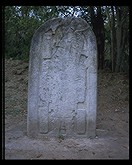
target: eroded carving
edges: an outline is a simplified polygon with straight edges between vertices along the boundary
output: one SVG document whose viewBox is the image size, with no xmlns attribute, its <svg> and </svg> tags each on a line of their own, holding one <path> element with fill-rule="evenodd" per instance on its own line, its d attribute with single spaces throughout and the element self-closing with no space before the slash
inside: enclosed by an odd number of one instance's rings
<svg viewBox="0 0 132 165">
<path fill-rule="evenodd" d="M 32 83 L 29 88 L 29 96 L 31 101 L 33 97 L 38 99 L 36 103 L 29 101 L 29 113 L 28 132 L 30 136 L 33 121 L 35 117 L 35 122 L 37 129 L 36 134 L 41 135 L 52 137 L 50 136 L 57 137 L 59 133 L 66 137 L 75 137 L 79 136 L 85 137 L 89 137 L 91 134 L 89 127 L 89 122 L 92 121 L 92 124 L 95 125 L 94 121 L 96 113 L 96 106 L 92 107 L 95 102 L 96 105 L 96 92 L 95 94 L 96 86 L 96 49 L 92 50 L 96 47 L 96 43 L 94 39 L 93 34 L 89 26 L 85 21 L 80 18 L 68 18 L 64 19 L 55 19 L 47 21 L 43 26 L 39 28 L 35 35 L 34 35 L 31 47 L 30 74 L 32 74 L 30 79 Z M 32 70 L 32 65 L 34 69 L 34 73 Z M 35 112 L 36 117 L 32 112 Z M 93 135 L 95 130 L 94 129 L 92 133 Z M 32 95 L 33 92 L 35 96 Z M 91 98 L 93 99 L 91 102 Z M 35 46 L 34 41 L 36 44 Z"/>
</svg>

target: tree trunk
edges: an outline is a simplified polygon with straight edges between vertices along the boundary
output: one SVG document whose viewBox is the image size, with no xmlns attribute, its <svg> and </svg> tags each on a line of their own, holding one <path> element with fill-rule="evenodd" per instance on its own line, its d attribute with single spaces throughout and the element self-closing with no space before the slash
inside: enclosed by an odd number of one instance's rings
<svg viewBox="0 0 132 165">
<path fill-rule="evenodd" d="M 111 27 L 111 50 L 112 64 L 112 72 L 116 71 L 115 70 L 115 66 L 116 56 L 116 33 L 115 24 L 115 20 L 114 9 L 112 5 L 111 8 L 112 12 Z"/>
<path fill-rule="evenodd" d="M 123 53 L 123 45 L 124 47 L 123 43 L 123 39 L 122 41 L 123 37 L 123 32 L 122 34 L 123 30 L 123 23 L 122 25 L 121 20 L 122 22 L 121 13 L 122 15 L 120 7 L 117 7 L 116 5 L 116 11 L 117 19 L 117 23 L 116 36 L 117 46 L 117 50 L 116 65 L 115 70 L 116 72 L 120 72 L 121 70 L 121 60 Z"/>
<path fill-rule="evenodd" d="M 101 11 L 101 6 L 98 6 L 97 9 L 97 14 L 95 14 L 95 10 L 93 6 L 90 6 L 91 21 L 92 27 L 93 25 L 93 30 L 95 34 L 97 42 L 98 56 L 98 69 L 103 69 L 104 65 L 104 47 L 105 43 L 104 34 L 104 22 L 103 17 Z"/>
<path fill-rule="evenodd" d="M 105 44 L 104 29 L 104 22 L 101 11 L 101 6 L 98 6 L 97 9 L 97 20 L 98 26 L 95 28 L 97 28 L 98 36 L 98 45 L 99 59 L 99 65 L 100 69 L 103 69 L 104 65 L 104 48 Z"/>
</svg>

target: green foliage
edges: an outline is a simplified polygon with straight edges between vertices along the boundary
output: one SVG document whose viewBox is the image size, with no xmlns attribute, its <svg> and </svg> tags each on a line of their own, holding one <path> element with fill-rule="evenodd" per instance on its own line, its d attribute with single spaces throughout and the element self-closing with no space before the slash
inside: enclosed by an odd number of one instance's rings
<svg viewBox="0 0 132 165">
<path fill-rule="evenodd" d="M 6 58 L 21 59 L 28 59 L 31 40 L 34 33 L 37 28 L 45 21 L 50 17 L 48 15 L 45 10 L 45 13 L 44 10 L 45 8 L 40 7 L 26 6 L 9 6 L 5 7 L 5 49 L 5 54 Z"/>
<path fill-rule="evenodd" d="M 5 57 L 8 58 L 28 60 L 30 48 L 31 40 L 34 33 L 44 22 L 51 18 L 56 17 L 62 17 L 75 16 L 83 18 L 92 26 L 91 11 L 91 6 L 5 6 L 4 11 L 4 24 L 5 30 L 4 28 L 5 42 Z M 117 6 L 103 6 L 100 8 L 103 16 L 105 37 L 105 49 L 104 60 L 107 59 L 112 60 L 112 50 L 114 51 L 113 56 L 113 61 L 115 62 L 115 66 L 119 66 L 117 70 L 122 71 L 128 71 L 129 67 L 129 6 L 123 6 L 121 7 Z M 113 16 L 114 16 L 114 26 L 116 30 L 115 32 L 116 40 L 112 40 L 111 33 L 113 29 L 111 25 Z M 93 19 L 96 19 L 96 17 L 98 6 L 93 6 L 94 14 Z M 121 30 L 121 36 L 116 35 L 120 28 Z M 120 43 L 121 46 L 117 48 L 116 43 Z M 113 50 L 112 45 L 115 45 Z M 121 49 L 123 51 L 116 51 Z M 113 9 L 113 14 L 111 9 Z M 96 23 L 96 20 L 92 20 L 95 21 Z M 118 56 L 117 53 L 118 52 Z"/>
</svg>

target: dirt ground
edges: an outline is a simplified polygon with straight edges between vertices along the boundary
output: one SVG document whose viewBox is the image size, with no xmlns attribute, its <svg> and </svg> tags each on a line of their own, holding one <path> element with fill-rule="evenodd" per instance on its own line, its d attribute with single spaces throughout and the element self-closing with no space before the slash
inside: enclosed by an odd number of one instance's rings
<svg viewBox="0 0 132 165">
<path fill-rule="evenodd" d="M 129 159 L 129 80 L 127 75 L 122 73 L 111 73 L 108 71 L 98 71 L 98 100 L 97 119 L 96 138 L 92 139 L 85 139 L 87 138 L 79 139 L 49 139 L 45 140 L 37 139 L 30 139 L 27 135 L 27 97 L 28 75 L 28 62 L 25 62 L 18 60 L 7 59 L 9 60 L 5 60 L 5 139 L 4 137 L 5 143 L 4 152 L 5 159 L 28 159 L 32 160 L 37 159 L 44 159 L 42 160 L 50 159 L 57 160 L 64 159 L 125 159 Z"/>
</svg>

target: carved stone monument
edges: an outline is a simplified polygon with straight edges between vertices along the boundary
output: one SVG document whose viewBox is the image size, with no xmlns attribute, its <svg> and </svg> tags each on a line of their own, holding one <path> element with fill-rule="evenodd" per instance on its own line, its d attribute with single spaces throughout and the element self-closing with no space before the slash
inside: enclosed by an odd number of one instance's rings
<svg viewBox="0 0 132 165">
<path fill-rule="evenodd" d="M 94 137 L 96 129 L 96 119 L 97 97 L 97 55 L 96 40 L 94 34 L 86 21 L 80 18 L 72 18 L 70 17 L 65 19 L 59 18 L 52 19 L 48 21 L 37 30 L 33 36 L 30 50 L 29 73 L 28 100 L 28 106 L 27 129 L 28 135 L 33 138 L 40 137 L 58 137 L 62 136 L 66 138 L 73 137 L 77 138 L 84 137 Z"/>
</svg>

